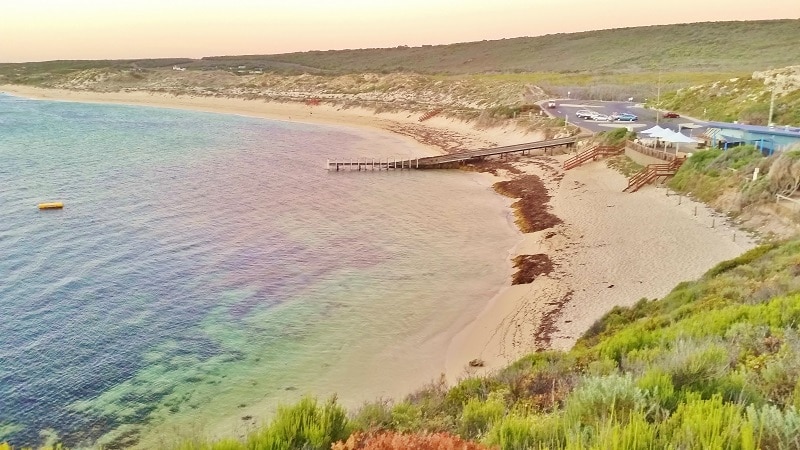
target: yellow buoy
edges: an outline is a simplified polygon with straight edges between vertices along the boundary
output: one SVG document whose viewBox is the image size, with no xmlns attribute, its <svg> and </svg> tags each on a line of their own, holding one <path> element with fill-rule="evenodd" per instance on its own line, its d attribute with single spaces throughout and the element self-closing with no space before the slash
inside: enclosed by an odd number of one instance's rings
<svg viewBox="0 0 800 450">
<path fill-rule="evenodd" d="M 47 203 L 42 203 L 38 204 L 38 208 L 41 210 L 46 209 L 59 209 L 63 208 L 63 202 L 45 202 Z"/>
</svg>

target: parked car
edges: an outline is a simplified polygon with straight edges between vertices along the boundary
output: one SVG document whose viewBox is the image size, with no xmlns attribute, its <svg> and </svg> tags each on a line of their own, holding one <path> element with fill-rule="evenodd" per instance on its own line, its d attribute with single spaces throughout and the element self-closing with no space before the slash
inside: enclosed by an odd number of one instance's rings
<svg viewBox="0 0 800 450">
<path fill-rule="evenodd" d="M 583 119 L 590 119 L 594 117 L 597 113 L 587 110 L 580 110 L 575 113 L 576 117 Z"/>
<path fill-rule="evenodd" d="M 617 121 L 630 122 L 637 121 L 639 117 L 635 115 L 630 113 L 614 113 L 616 114 L 612 114 L 611 119 Z"/>
<path fill-rule="evenodd" d="M 595 114 L 592 118 L 592 120 L 597 121 L 610 121 L 611 119 L 608 115 L 602 114 Z"/>
<path fill-rule="evenodd" d="M 681 116 L 677 113 L 673 112 L 667 112 L 663 114 L 664 119 L 665 118 L 678 118 Z"/>
<path fill-rule="evenodd" d="M 556 108 L 556 102 L 553 100 L 551 100 L 547 102 L 547 107 L 551 109 Z"/>
</svg>

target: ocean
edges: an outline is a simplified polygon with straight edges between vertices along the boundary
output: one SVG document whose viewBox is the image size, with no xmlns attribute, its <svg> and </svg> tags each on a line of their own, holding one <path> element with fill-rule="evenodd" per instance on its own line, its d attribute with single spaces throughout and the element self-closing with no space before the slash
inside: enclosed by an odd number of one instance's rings
<svg viewBox="0 0 800 450">
<path fill-rule="evenodd" d="M 179 436 L 240 434 L 268 418 L 278 404 L 309 395 L 324 397 L 335 393 L 348 407 L 381 397 L 398 397 L 439 376 L 450 339 L 480 312 L 509 276 L 509 251 L 519 239 L 505 201 L 474 175 L 456 171 L 326 172 L 324 160 L 361 156 L 406 158 L 415 145 L 398 136 L 356 129 L 265 120 L 240 116 L 155 108 L 31 100 L 0 94 L 0 440 L 20 445 L 58 439 L 72 446 L 90 447 L 109 442 L 147 447 Z M 39 211 L 36 204 L 47 201 L 64 201 L 64 210 Z"/>
</svg>

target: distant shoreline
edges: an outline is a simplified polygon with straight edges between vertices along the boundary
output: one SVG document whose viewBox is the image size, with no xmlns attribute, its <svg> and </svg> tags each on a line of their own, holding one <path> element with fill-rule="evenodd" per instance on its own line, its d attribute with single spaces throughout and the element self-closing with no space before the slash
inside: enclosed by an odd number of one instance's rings
<svg viewBox="0 0 800 450">
<path fill-rule="evenodd" d="M 413 157 L 440 155 L 446 153 L 446 149 L 471 149 L 496 145 L 502 145 L 539 140 L 543 137 L 536 133 L 524 133 L 508 128 L 495 128 L 477 131 L 471 124 L 455 119 L 435 117 L 420 123 L 420 114 L 406 111 L 376 113 L 368 109 L 337 106 L 325 103 L 312 106 L 297 102 L 280 102 L 227 97 L 178 96 L 170 94 L 145 91 L 117 92 L 100 92 L 42 88 L 20 85 L 0 85 L 0 92 L 31 99 L 156 107 L 248 116 L 273 120 L 387 131 L 415 141 L 418 145 L 427 149 L 420 152 Z M 447 135 L 436 137 L 437 133 Z"/>
</svg>

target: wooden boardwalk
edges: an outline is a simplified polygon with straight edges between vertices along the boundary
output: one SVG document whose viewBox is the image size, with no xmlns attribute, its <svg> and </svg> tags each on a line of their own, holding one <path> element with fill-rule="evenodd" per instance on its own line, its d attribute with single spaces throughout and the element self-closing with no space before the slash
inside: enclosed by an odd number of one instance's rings
<svg viewBox="0 0 800 450">
<path fill-rule="evenodd" d="M 424 169 L 446 168 L 455 167 L 468 161 L 479 160 L 485 157 L 519 153 L 524 154 L 529 151 L 548 149 L 562 146 L 571 147 L 577 142 L 578 136 L 559 139 L 540 141 L 514 145 L 459 152 L 451 154 L 438 156 L 410 159 L 382 158 L 355 158 L 348 160 L 327 160 L 327 169 L 337 171 L 346 169 L 355 170 Z"/>
</svg>

